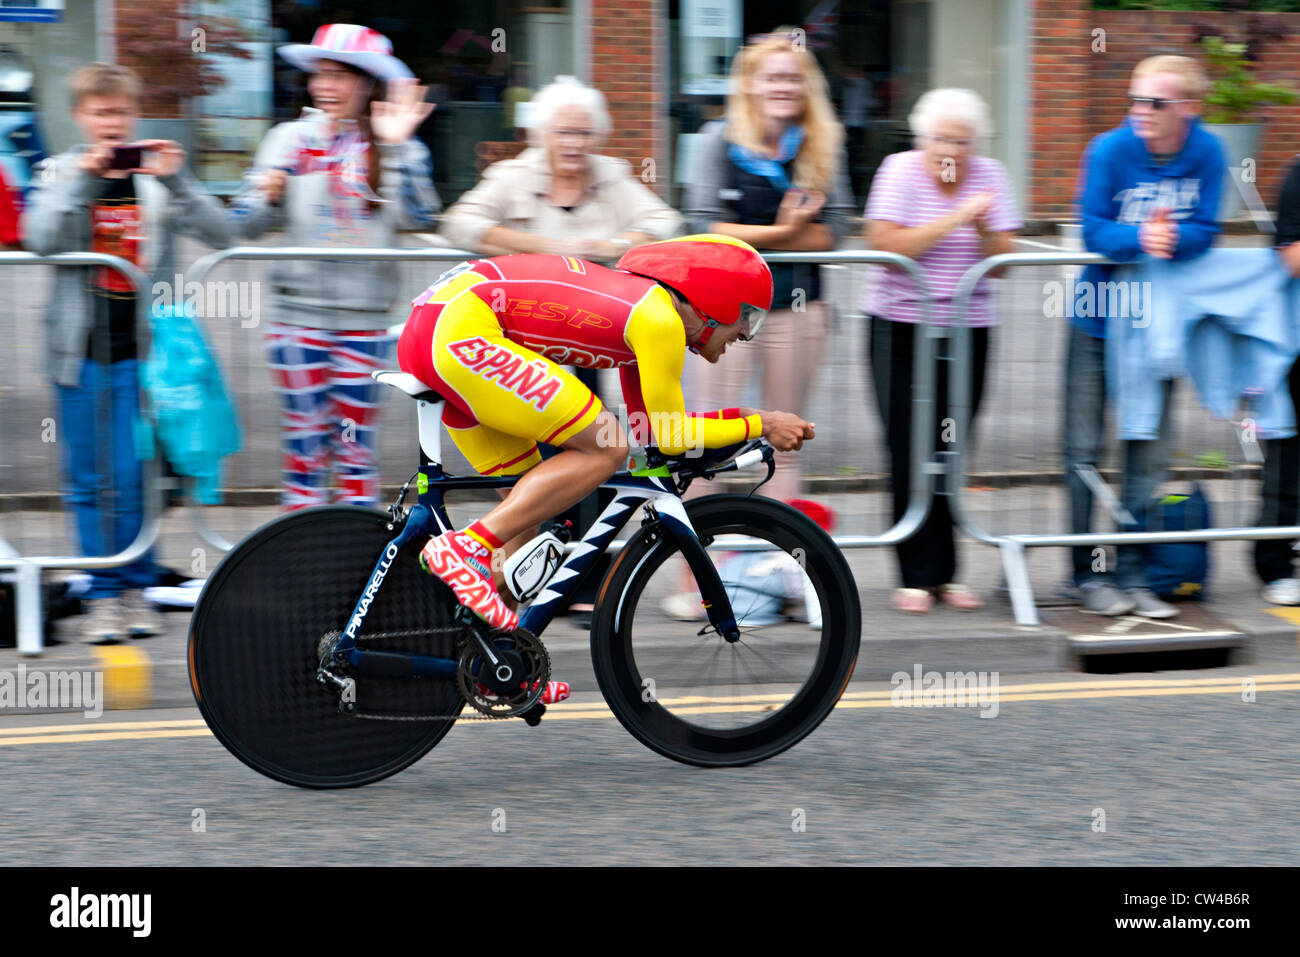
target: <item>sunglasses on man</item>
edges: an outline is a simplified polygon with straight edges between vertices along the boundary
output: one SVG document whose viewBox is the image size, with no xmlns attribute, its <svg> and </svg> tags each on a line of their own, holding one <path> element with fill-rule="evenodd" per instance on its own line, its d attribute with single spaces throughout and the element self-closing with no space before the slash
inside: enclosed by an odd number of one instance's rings
<svg viewBox="0 0 1300 957">
<path fill-rule="evenodd" d="M 1163 109 L 1170 104 L 1193 102 L 1189 99 L 1168 99 L 1156 97 L 1140 97 L 1129 95 L 1130 105 L 1134 107 L 1142 105 L 1147 106 L 1154 110 L 1158 111 Z"/>
</svg>

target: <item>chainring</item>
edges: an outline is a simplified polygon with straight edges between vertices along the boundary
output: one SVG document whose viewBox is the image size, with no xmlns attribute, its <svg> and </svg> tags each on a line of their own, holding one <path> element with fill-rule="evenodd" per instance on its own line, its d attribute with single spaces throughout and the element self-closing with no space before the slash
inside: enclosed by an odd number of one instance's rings
<svg viewBox="0 0 1300 957">
<path fill-rule="evenodd" d="M 458 661 L 457 682 L 462 696 L 468 704 L 483 715 L 492 718 L 516 717 L 530 710 L 541 697 L 550 678 L 550 664 L 549 655 L 541 641 L 526 629 L 518 628 L 511 632 L 491 639 L 498 646 L 505 642 L 522 657 L 526 674 L 518 693 L 508 697 L 493 694 L 479 683 L 472 669 L 474 662 L 481 657 L 481 650 L 473 640 L 466 641 Z"/>
</svg>

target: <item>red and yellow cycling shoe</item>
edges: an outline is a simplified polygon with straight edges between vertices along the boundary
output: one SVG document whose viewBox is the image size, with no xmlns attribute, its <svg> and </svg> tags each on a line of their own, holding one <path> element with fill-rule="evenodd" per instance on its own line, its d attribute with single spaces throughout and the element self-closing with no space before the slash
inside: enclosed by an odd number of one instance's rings
<svg viewBox="0 0 1300 957">
<path fill-rule="evenodd" d="M 570 695 L 570 686 L 568 682 L 551 680 L 547 682 L 547 685 L 538 702 L 544 705 L 550 705 L 568 699 Z M 476 687 L 480 694 L 488 698 L 495 698 L 496 694 L 480 682 Z M 521 684 L 521 689 L 525 686 Z"/>
<path fill-rule="evenodd" d="M 420 552 L 421 567 L 448 585 L 458 601 L 495 630 L 511 631 L 518 627 L 518 615 L 505 604 L 495 586 L 490 565 L 492 550 L 471 535 L 453 530 L 431 539 Z"/>
<path fill-rule="evenodd" d="M 570 698 L 570 686 L 568 682 L 551 680 L 547 682 L 547 686 L 540 699 L 541 703 L 546 705 L 553 704 Z"/>
</svg>

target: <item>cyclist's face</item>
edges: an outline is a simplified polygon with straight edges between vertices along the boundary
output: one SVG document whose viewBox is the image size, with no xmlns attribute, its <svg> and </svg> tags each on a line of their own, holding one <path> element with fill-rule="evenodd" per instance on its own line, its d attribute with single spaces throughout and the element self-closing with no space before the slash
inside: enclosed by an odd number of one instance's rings
<svg viewBox="0 0 1300 957">
<path fill-rule="evenodd" d="M 730 325 L 720 326 L 716 328 L 705 350 L 700 350 L 710 362 L 717 362 L 729 346 L 738 341 L 747 330 L 747 324 L 741 323 L 735 323 Z M 716 358 L 710 358 L 711 353 L 706 351 L 709 346 L 716 351 Z"/>
<path fill-rule="evenodd" d="M 712 334 L 704 345 L 697 345 L 698 338 L 707 324 L 702 319 L 700 323 L 701 331 L 693 337 L 688 335 L 688 342 L 696 345 L 697 352 L 710 363 L 717 363 L 726 351 L 729 346 L 738 341 L 745 331 L 743 324 L 720 325 L 713 329 Z"/>
<path fill-rule="evenodd" d="M 700 345 L 700 339 L 708 325 L 707 320 L 690 303 L 675 292 L 670 292 L 678 313 L 682 319 L 685 331 L 686 344 L 694 349 L 709 362 L 716 363 L 729 345 L 749 333 L 748 323 L 740 322 L 730 325 L 720 325 L 715 327 L 706 344 Z"/>
</svg>

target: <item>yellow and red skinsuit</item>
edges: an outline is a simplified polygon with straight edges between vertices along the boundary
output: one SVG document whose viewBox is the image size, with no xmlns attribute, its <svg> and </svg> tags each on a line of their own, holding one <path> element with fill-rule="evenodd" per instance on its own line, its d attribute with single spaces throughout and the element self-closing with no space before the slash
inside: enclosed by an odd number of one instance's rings
<svg viewBox="0 0 1300 957">
<path fill-rule="evenodd" d="M 665 454 L 681 454 L 691 447 L 718 448 L 761 435 L 760 416 L 741 416 L 736 409 L 691 414 L 685 411 L 680 382 L 686 346 L 684 327 L 667 292 L 653 280 L 564 256 L 516 255 L 471 261 L 451 269 L 415 300 L 398 345 L 399 367 L 430 385 L 449 401 L 443 423 L 472 466 L 482 474 L 519 474 L 541 461 L 537 441 L 560 445 L 592 423 L 603 408 L 598 398 L 560 365 L 619 369 L 633 442 L 644 445 L 652 439 Z"/>
</svg>

